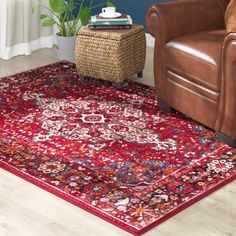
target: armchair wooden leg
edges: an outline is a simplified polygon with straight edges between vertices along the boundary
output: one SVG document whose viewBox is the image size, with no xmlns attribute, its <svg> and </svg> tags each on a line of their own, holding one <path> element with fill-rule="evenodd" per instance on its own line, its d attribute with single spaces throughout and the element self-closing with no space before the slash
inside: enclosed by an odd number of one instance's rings
<svg viewBox="0 0 236 236">
<path fill-rule="evenodd" d="M 236 147 L 236 140 L 231 139 L 230 137 L 226 135 L 221 133 L 217 133 L 217 140 L 220 142 L 222 142 L 232 147 Z"/>
<path fill-rule="evenodd" d="M 173 108 L 169 106 L 166 102 L 160 99 L 157 99 L 158 104 L 161 110 L 166 112 L 169 113 L 173 111 Z"/>
<path fill-rule="evenodd" d="M 141 71 L 137 73 L 138 78 L 142 78 L 143 76 L 143 71 Z"/>
</svg>

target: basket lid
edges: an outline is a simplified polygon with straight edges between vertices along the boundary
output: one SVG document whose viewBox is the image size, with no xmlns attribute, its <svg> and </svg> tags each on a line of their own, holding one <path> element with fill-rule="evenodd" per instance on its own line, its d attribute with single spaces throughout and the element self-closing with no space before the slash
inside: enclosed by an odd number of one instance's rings
<svg viewBox="0 0 236 236">
<path fill-rule="evenodd" d="M 120 40 L 127 38 L 135 34 L 143 31 L 144 30 L 144 26 L 140 25 L 131 25 L 133 26 L 129 29 L 121 29 L 109 30 L 111 29 L 105 30 L 94 30 L 90 29 L 86 26 L 81 27 L 79 31 L 78 35 L 85 35 L 93 37 L 103 38 L 107 39 Z"/>
</svg>

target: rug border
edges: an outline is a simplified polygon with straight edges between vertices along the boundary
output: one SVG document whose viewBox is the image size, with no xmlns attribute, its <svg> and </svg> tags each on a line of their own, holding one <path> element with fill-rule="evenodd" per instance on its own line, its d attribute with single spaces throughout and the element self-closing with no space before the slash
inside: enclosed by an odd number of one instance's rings
<svg viewBox="0 0 236 236">
<path fill-rule="evenodd" d="M 35 185 L 58 197 L 65 200 L 78 207 L 116 226 L 134 235 L 135 236 L 139 236 L 154 228 L 155 227 L 190 206 L 204 198 L 210 194 L 221 188 L 227 184 L 235 180 L 236 178 L 236 173 L 207 190 L 203 193 L 199 195 L 184 203 L 177 208 L 168 213 L 154 222 L 140 230 L 134 228 L 123 222 L 113 218 L 109 215 L 96 209 L 76 198 L 40 180 L 0 160 L 0 167 L 5 170 L 25 180 L 30 183 Z"/>
<path fill-rule="evenodd" d="M 149 225 L 145 227 L 139 231 L 140 235 L 135 235 L 138 236 L 139 236 L 154 228 L 156 226 L 162 223 L 180 212 L 189 207 L 193 205 L 204 198 L 218 190 L 224 186 L 235 180 L 236 180 L 236 173 L 235 173 L 228 178 L 218 183 L 211 188 L 210 188 L 203 193 L 198 195 L 186 202 L 182 204 L 177 208 L 176 208 L 163 216 L 163 217 L 157 220 Z"/>
<path fill-rule="evenodd" d="M 6 75 L 0 76 L 0 79 L 4 79 L 8 77 L 12 77 L 22 73 L 31 72 L 38 69 L 41 69 L 48 66 L 52 66 L 58 64 L 64 63 L 73 64 L 76 66 L 76 63 L 72 61 L 64 60 L 60 60 L 51 63 L 42 65 L 38 67 L 34 67 L 30 69 L 26 70 L 24 70 Z M 148 88 L 152 89 L 153 91 L 155 90 L 155 86 L 153 85 L 154 86 L 146 84 L 145 84 L 139 81 L 128 79 L 127 82 L 130 83 L 130 82 L 136 84 L 141 85 Z M 88 78 L 93 79 L 101 81 L 113 83 L 110 81 L 106 81 L 104 80 L 91 77 L 85 77 Z M 79 74 L 78 76 L 80 77 Z"/>
<path fill-rule="evenodd" d="M 72 196 L 55 187 L 55 188 L 48 184 L 16 168 L 1 160 L 0 161 L 0 168 L 1 168 L 9 172 L 38 187 L 62 199 L 67 201 L 83 210 L 87 211 L 93 215 L 98 217 L 128 232 L 137 236 L 139 236 L 139 230 L 138 230 L 131 226 L 117 219 L 112 218 L 111 216 L 105 213 L 100 211 L 88 204 L 84 202 L 79 199 Z"/>
</svg>

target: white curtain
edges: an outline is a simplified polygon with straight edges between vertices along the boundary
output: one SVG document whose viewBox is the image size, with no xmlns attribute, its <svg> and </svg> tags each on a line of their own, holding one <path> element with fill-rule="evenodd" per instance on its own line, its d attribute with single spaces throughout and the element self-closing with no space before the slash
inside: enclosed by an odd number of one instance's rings
<svg viewBox="0 0 236 236">
<path fill-rule="evenodd" d="M 29 55 L 33 51 L 42 48 L 46 47 L 48 48 L 52 47 L 55 41 L 52 27 L 41 27 L 39 17 L 40 13 L 45 12 L 42 8 L 38 8 L 33 14 L 32 11 L 32 7 L 36 0 L 0 0 L 0 58 L 5 59 L 9 59 L 15 56 L 20 55 Z M 48 5 L 48 0 L 40 0 L 41 4 Z"/>
</svg>

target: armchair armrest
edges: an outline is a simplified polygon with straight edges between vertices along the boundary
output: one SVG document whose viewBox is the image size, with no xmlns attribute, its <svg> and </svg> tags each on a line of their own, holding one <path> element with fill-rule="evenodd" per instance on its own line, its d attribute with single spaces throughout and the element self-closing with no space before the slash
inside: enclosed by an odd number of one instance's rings
<svg viewBox="0 0 236 236">
<path fill-rule="evenodd" d="M 148 30 L 153 37 L 157 38 L 157 36 L 161 38 L 162 43 L 165 44 L 174 38 L 184 34 L 193 32 L 209 30 L 222 29 L 225 27 L 224 22 L 224 17 L 225 7 L 219 2 L 223 1 L 211 0 L 181 0 L 177 1 L 157 4 L 153 4 L 148 8 L 146 16 L 146 22 Z"/>
<path fill-rule="evenodd" d="M 216 126 L 216 130 L 222 133 L 226 134 L 233 139 L 236 139 L 236 101 L 235 97 L 236 93 L 236 32 L 232 32 L 227 35 L 224 40 L 222 48 L 222 70 L 221 91 L 219 113 L 217 119 Z"/>
</svg>

